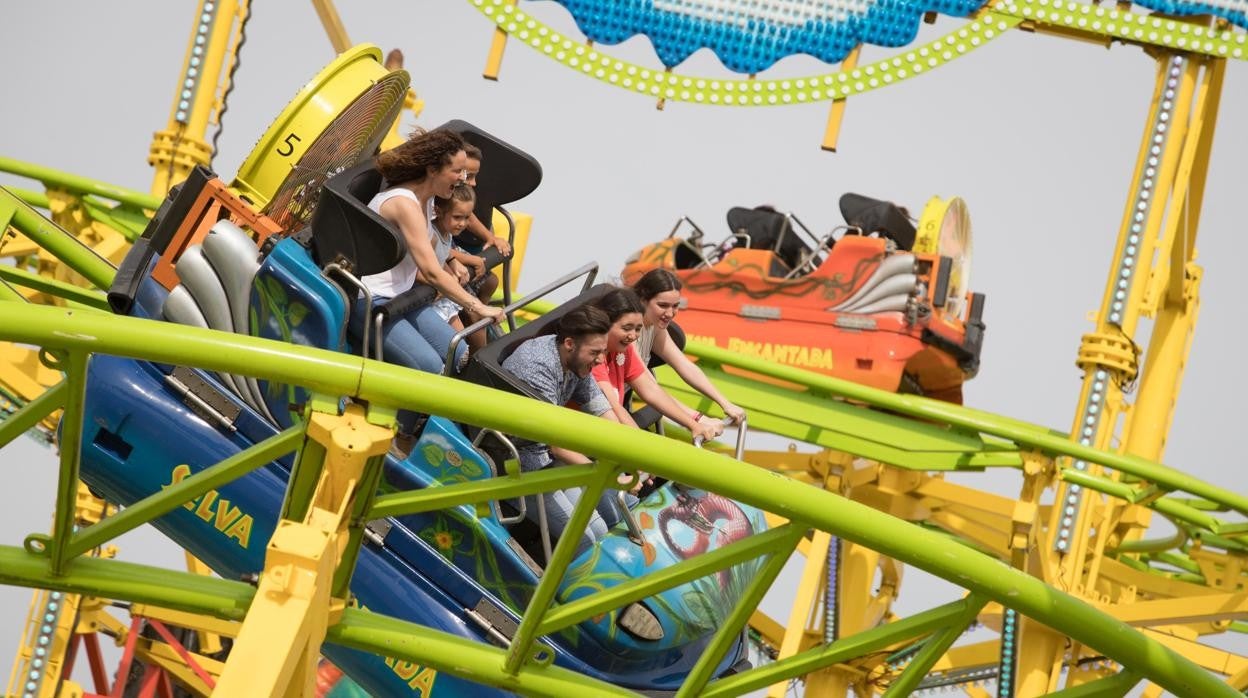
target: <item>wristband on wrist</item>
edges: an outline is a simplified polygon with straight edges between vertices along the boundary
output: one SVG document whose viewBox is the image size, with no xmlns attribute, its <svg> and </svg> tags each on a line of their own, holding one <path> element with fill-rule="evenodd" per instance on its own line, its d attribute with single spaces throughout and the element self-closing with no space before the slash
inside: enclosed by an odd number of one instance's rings
<svg viewBox="0 0 1248 698">
<path fill-rule="evenodd" d="M 704 414 L 699 411 L 698 411 L 693 414 L 693 420 L 694 422 L 698 422 Z"/>
</svg>

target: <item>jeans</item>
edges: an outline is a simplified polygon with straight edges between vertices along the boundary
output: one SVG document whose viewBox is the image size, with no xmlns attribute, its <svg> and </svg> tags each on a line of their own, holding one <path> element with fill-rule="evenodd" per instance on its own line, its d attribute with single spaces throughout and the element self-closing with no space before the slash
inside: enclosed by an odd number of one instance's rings
<svg viewBox="0 0 1248 698">
<path fill-rule="evenodd" d="M 609 530 L 621 521 L 621 517 L 615 501 L 615 490 L 607 488 L 601 496 L 585 530 L 581 534 L 575 554 L 578 556 L 597 542 L 605 538 Z M 564 532 L 583 493 L 583 488 L 570 488 L 563 490 L 556 490 L 542 494 L 547 520 L 552 537 L 552 545 Z M 535 445 L 520 450 L 520 463 L 522 472 L 532 472 L 547 467 L 557 467 L 545 446 Z M 527 496 L 526 501 L 527 518 L 539 522 L 536 496 Z"/>
<path fill-rule="evenodd" d="M 383 325 L 382 336 L 383 359 L 387 362 L 432 373 L 441 373 L 444 367 L 444 360 L 455 331 L 448 323 L 439 316 L 432 304 L 427 304 L 400 316 L 391 318 Z M 349 325 L 352 336 L 363 340 L 365 314 L 369 311 L 363 298 L 357 298 Z M 401 432 L 410 433 L 416 421 L 416 413 L 400 409 L 397 416 Z M 455 360 L 457 365 L 468 349 L 466 343 L 462 341 L 456 348 Z M 389 298 L 373 297 L 373 306 L 388 302 Z M 368 338 L 370 345 L 375 338 L 375 334 Z"/>
</svg>

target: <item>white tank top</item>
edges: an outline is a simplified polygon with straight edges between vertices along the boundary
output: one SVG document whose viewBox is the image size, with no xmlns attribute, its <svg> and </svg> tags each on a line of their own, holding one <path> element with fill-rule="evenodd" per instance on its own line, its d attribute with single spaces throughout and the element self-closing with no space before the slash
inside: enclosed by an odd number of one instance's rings
<svg viewBox="0 0 1248 698">
<path fill-rule="evenodd" d="M 648 365 L 653 351 L 654 340 L 658 329 L 657 325 L 652 325 L 642 329 L 634 345 L 643 364 Z"/>
<path fill-rule="evenodd" d="M 388 270 L 363 277 L 362 281 L 375 297 L 392 298 L 412 288 L 416 280 L 418 269 L 410 253 L 405 251 L 404 256 L 396 266 Z M 431 243 L 434 247 L 435 253 L 439 253 L 439 265 L 445 264 L 445 257 L 449 252 L 449 243 L 445 245 L 445 252 L 440 249 L 441 236 L 437 233 L 433 225 L 435 214 L 432 196 L 424 207 Z M 380 208 L 387 200 L 397 197 L 406 197 L 420 205 L 419 199 L 411 190 L 400 187 L 379 192 L 368 204 L 369 208 L 380 214 Z"/>
</svg>

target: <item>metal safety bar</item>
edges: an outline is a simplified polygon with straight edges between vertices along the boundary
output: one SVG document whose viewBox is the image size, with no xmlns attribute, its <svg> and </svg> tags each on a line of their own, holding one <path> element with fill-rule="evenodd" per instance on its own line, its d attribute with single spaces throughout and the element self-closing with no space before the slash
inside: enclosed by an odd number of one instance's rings
<svg viewBox="0 0 1248 698">
<path fill-rule="evenodd" d="M 743 459 L 745 439 L 748 429 L 748 418 L 743 417 L 738 427 L 736 444 L 735 449 L 735 457 L 738 461 Z M 724 417 L 721 424 L 725 427 L 731 426 L 734 422 L 731 417 Z M 692 444 L 696 447 L 701 447 L 704 441 L 701 437 L 695 437 Z"/>
<path fill-rule="evenodd" d="M 715 263 L 727 250 L 728 241 L 739 238 L 744 238 L 747 248 L 751 242 L 750 236 L 746 233 L 734 232 L 722 241 L 718 243 L 701 243 L 706 234 L 693 220 L 686 216 L 681 216 L 668 234 L 667 239 L 674 237 L 684 222 L 694 229 L 690 237 L 680 239 L 679 244 L 695 253 L 701 261 L 694 268 L 708 267 Z M 707 255 L 707 250 L 713 250 L 716 254 L 714 258 Z"/>
<path fill-rule="evenodd" d="M 812 243 L 818 246 L 821 242 L 802 221 L 793 213 L 786 213 L 786 218 L 797 223 Z M 795 230 L 791 225 L 787 226 L 790 230 Z"/>
<path fill-rule="evenodd" d="M 698 225 L 687 216 L 681 216 L 677 221 L 667 237 L 669 239 L 675 236 L 682 223 L 688 223 L 694 230 L 697 237 L 701 237 L 705 234 Z"/>
<path fill-rule="evenodd" d="M 619 509 L 623 519 L 626 523 L 629 532 L 628 536 L 631 541 L 639 546 L 644 544 L 645 540 L 642 530 L 628 506 L 627 499 L 627 493 L 622 490 L 617 492 L 617 494 L 615 502 Z"/>
<path fill-rule="evenodd" d="M 835 226 L 814 248 L 803 255 L 803 260 L 791 271 L 783 279 L 789 280 L 798 275 L 804 270 L 810 267 L 809 271 L 814 271 L 813 263 L 821 252 L 829 251 L 835 242 L 834 234 L 840 231 L 847 231 L 856 230 L 861 235 L 861 229 L 855 226 L 847 226 Z"/>
<path fill-rule="evenodd" d="M 550 532 L 544 498 L 544 493 L 537 493 L 536 500 L 538 512 L 538 521 L 544 557 L 543 566 L 549 565 L 552 558 L 552 547 L 550 537 Z"/>
<path fill-rule="evenodd" d="M 484 437 L 488 435 L 495 437 L 510 453 L 519 463 L 520 457 L 514 443 L 505 435 L 494 429 L 482 427 L 472 442 L 472 446 L 480 452 L 479 446 Z M 522 495 L 519 499 L 518 514 L 513 517 L 504 517 L 498 506 L 499 500 L 490 500 L 490 506 L 495 516 L 501 524 L 508 525 L 518 523 L 524 519 L 527 513 L 527 505 L 525 499 Z M 492 459 L 487 457 L 492 467 L 494 476 L 500 475 Z"/>
<path fill-rule="evenodd" d="M 504 258 L 502 275 L 504 307 L 511 304 L 511 262 L 515 254 L 515 222 L 510 213 L 502 206 L 495 206 L 496 210 L 503 215 L 508 224 L 508 242 L 513 254 Z M 508 332 L 515 331 L 514 313 L 507 312 Z"/>
<path fill-rule="evenodd" d="M 526 296 L 503 308 L 504 313 L 511 313 L 543 297 L 569 283 L 584 274 L 586 278 L 582 288 L 582 293 L 592 285 L 598 270 L 598 262 L 591 262 L 561 277 Z M 492 324 L 493 320 L 489 318 L 484 318 L 458 332 L 453 336 L 448 348 L 443 371 L 443 375 L 450 376 L 455 363 L 455 355 L 458 345 L 468 336 Z"/>
<path fill-rule="evenodd" d="M 626 492 L 620 490 L 615 501 L 629 531 L 628 538 L 637 545 L 643 545 L 645 541 L 642 529 L 627 504 Z M 743 459 L 746 434 L 748 430 L 748 419 L 743 417 L 738 427 L 737 437 L 735 449 L 735 458 L 739 461 Z M 731 417 L 723 417 L 722 424 L 726 427 L 734 423 Z M 696 447 L 701 447 L 704 440 L 696 436 L 692 443 Z"/>
<path fill-rule="evenodd" d="M 366 304 L 361 354 L 364 358 L 368 358 L 370 328 L 372 319 L 371 313 L 372 309 L 372 298 L 371 293 L 365 284 L 348 270 L 336 262 L 331 262 L 322 269 L 322 273 L 336 272 L 348 281 L 356 288 L 363 292 Z M 378 339 L 378 351 L 380 360 L 380 339 Z"/>
</svg>

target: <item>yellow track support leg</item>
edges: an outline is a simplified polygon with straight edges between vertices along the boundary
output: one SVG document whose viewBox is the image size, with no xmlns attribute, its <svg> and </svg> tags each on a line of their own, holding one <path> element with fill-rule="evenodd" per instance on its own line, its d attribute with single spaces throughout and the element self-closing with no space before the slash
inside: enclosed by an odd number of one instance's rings
<svg viewBox="0 0 1248 698">
<path fill-rule="evenodd" d="M 843 119 L 846 103 L 845 99 L 833 100 L 829 113 L 828 120 L 825 130 L 824 138 L 821 147 L 824 151 L 836 152 L 841 123 Z M 863 46 L 859 45 L 853 48 L 841 63 L 841 71 L 846 72 L 851 71 L 857 64 Z"/>
<path fill-rule="evenodd" d="M 483 71 L 483 78 L 497 81 L 501 65 L 508 34 L 500 27 L 495 29 L 492 37 L 491 46 L 487 58 L 486 65 Z M 510 0 L 510 4 L 514 4 L 514 0 Z"/>
<path fill-rule="evenodd" d="M 265 569 L 258 589 L 216 690 L 219 695 L 312 696 L 319 652 L 328 627 L 341 613 L 346 601 L 330 597 L 334 574 L 348 539 L 349 512 L 358 493 L 357 487 L 368 459 L 385 453 L 392 437 L 391 430 L 368 423 L 360 406 L 350 405 L 342 416 L 314 412 L 308 425 L 308 438 L 325 448 L 324 465 L 310 506 L 303 522 L 281 520 L 267 548 Z"/>
<path fill-rule="evenodd" d="M 336 538 L 331 532 L 304 524 L 282 521 L 268 546 L 265 570 L 256 596 L 217 688 L 221 695 L 291 696 L 312 694 L 317 656 L 328 626 L 330 587 L 337 558 Z"/>
<path fill-rule="evenodd" d="M 820 596 L 819 592 L 825 571 L 830 539 L 830 534 L 822 531 L 816 531 L 810 544 L 806 565 L 798 587 L 794 595 L 795 599 L 777 659 L 783 659 L 795 655 L 802 650 L 806 638 L 809 619 L 817 609 Z M 787 681 L 770 686 L 767 694 L 768 698 L 783 698 L 787 690 Z"/>
</svg>

